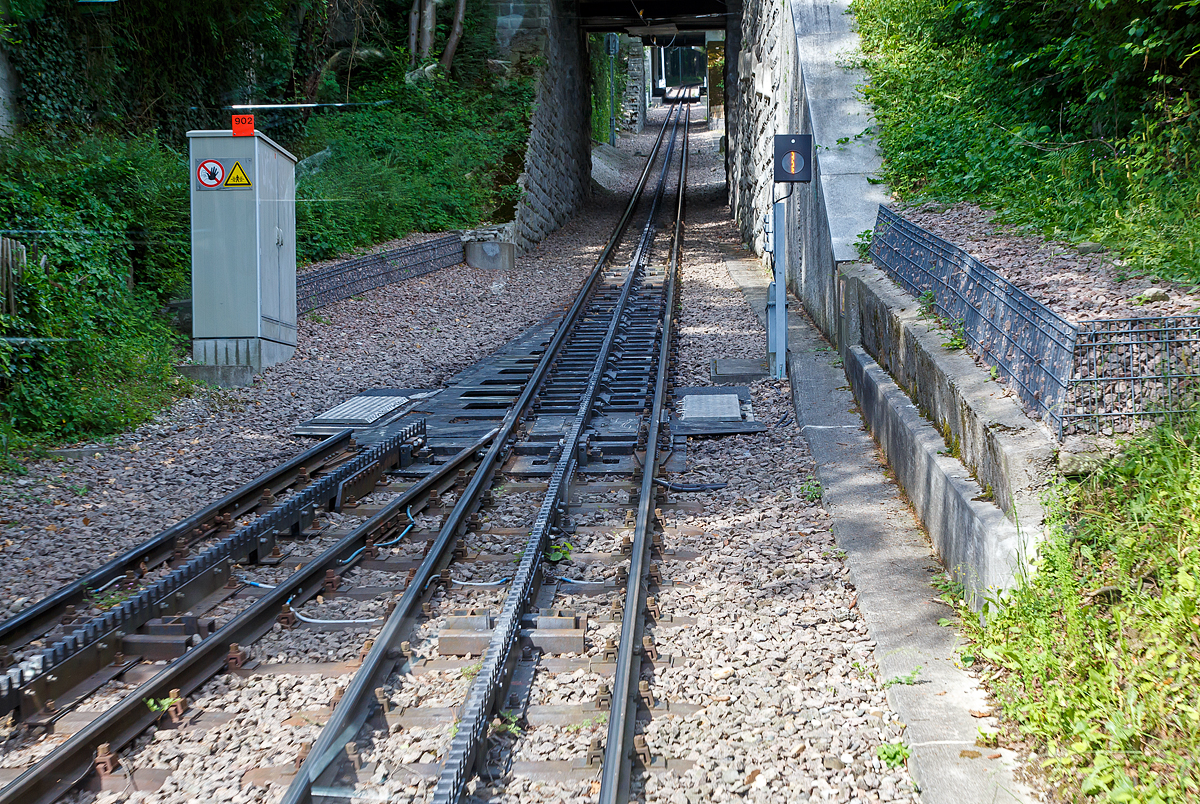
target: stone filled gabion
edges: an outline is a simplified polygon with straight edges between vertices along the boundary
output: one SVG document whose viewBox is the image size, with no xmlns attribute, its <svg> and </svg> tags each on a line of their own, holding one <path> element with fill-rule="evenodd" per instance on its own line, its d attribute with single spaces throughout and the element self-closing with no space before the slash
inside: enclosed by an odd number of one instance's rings
<svg viewBox="0 0 1200 804">
<path fill-rule="evenodd" d="M 885 263 L 885 270 L 914 293 L 911 282 L 937 291 L 938 304 L 949 304 L 965 322 L 969 348 L 987 365 L 999 367 L 1007 381 L 1014 374 L 1026 388 L 1009 383 L 1035 417 L 1042 416 L 1062 436 L 1092 434 L 1108 436 L 1142 430 L 1167 413 L 1191 409 L 1200 385 L 1200 316 L 1178 314 L 1196 311 L 1200 298 L 1177 286 L 1169 293 L 1158 278 L 1119 279 L 1119 261 L 1105 260 L 1090 249 L 1080 251 L 990 224 L 990 214 L 970 205 L 939 206 L 928 204 L 903 210 L 904 226 L 917 225 L 939 240 L 894 238 L 881 217 L 871 254 Z M 939 281 L 954 291 L 943 293 Z"/>
</svg>

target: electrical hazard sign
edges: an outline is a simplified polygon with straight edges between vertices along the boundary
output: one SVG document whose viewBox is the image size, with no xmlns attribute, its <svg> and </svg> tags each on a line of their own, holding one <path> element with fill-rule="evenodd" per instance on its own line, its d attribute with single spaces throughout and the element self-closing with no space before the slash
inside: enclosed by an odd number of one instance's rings
<svg viewBox="0 0 1200 804">
<path fill-rule="evenodd" d="M 235 188 L 251 188 L 252 184 L 249 178 L 239 162 L 235 162 L 233 167 L 228 177 L 224 182 L 224 187 Z"/>
<path fill-rule="evenodd" d="M 253 158 L 219 158 L 202 159 L 195 162 L 195 190 L 241 190 L 253 188 Z"/>
</svg>

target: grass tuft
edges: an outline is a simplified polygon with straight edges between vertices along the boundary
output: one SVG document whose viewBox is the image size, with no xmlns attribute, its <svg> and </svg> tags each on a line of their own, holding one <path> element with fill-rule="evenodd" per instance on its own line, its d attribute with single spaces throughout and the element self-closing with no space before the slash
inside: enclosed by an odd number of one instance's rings
<svg viewBox="0 0 1200 804">
<path fill-rule="evenodd" d="M 1043 545 L 1034 576 L 1014 592 L 986 626 L 975 633 L 975 654 L 996 670 L 992 684 L 1007 719 L 1040 756 L 1047 775 L 1067 800 L 1180 802 L 1200 800 L 1200 612 L 1197 607 L 1200 566 L 1200 412 L 1156 430 L 1131 445 L 1120 459 L 1086 480 L 1060 488 L 1048 541 Z"/>
</svg>

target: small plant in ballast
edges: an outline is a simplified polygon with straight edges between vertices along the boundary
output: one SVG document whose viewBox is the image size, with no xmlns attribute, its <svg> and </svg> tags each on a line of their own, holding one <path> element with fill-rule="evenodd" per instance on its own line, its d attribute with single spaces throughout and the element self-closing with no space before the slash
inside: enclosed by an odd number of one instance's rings
<svg viewBox="0 0 1200 804">
<path fill-rule="evenodd" d="M 496 718 L 492 722 L 490 731 L 492 735 L 501 734 L 508 734 L 515 737 L 521 735 L 522 731 L 521 727 L 517 722 L 518 718 L 517 714 L 506 709 Z"/>
<path fill-rule="evenodd" d="M 877 746 L 876 753 L 886 766 L 890 768 L 894 768 L 904 764 L 905 760 L 910 756 L 910 752 L 907 746 L 902 743 L 885 743 Z"/>
<path fill-rule="evenodd" d="M 552 544 L 546 548 L 545 559 L 552 563 L 557 563 L 569 559 L 573 550 L 573 545 L 568 542 L 564 541 L 557 544 Z"/>
</svg>

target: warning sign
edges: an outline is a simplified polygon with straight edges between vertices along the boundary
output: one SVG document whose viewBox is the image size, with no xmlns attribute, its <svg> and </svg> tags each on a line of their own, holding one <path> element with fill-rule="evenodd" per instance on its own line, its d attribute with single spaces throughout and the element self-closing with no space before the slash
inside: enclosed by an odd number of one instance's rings
<svg viewBox="0 0 1200 804">
<path fill-rule="evenodd" d="M 231 171 L 223 186 L 230 188 L 248 188 L 252 187 L 251 181 L 239 162 L 235 162 Z"/>
<path fill-rule="evenodd" d="M 197 178 L 202 187 L 209 188 L 215 188 L 219 186 L 225 178 L 225 170 L 223 166 L 218 160 L 208 159 L 203 161 L 198 165 L 197 172 Z"/>
</svg>

